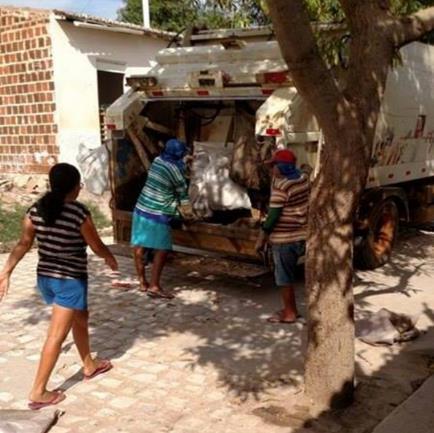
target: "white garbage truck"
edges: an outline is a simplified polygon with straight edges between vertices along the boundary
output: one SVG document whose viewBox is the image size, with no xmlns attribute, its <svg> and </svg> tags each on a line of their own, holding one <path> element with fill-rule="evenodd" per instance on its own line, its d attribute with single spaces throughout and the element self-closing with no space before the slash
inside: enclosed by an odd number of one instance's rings
<svg viewBox="0 0 434 433">
<path fill-rule="evenodd" d="M 177 245 L 243 256 L 255 257 L 254 246 L 261 219 L 265 214 L 269 196 L 269 174 L 263 163 L 275 149 L 289 147 L 297 156 L 298 164 L 314 177 L 319 165 L 323 136 L 316 120 L 296 90 L 271 28 L 199 31 L 189 36 L 182 46 L 163 49 L 156 56 L 154 64 L 145 75 L 128 77 L 129 90 L 108 108 L 105 119 L 109 136 L 111 189 L 115 240 L 119 242 L 129 242 L 132 212 L 152 161 L 168 138 L 176 137 L 187 143 L 194 157 L 190 172 L 190 199 L 201 221 L 174 230 L 174 240 Z M 434 216 L 434 47 L 416 41 L 400 50 L 400 63 L 390 70 L 378 125 L 367 184 L 355 221 L 356 260 L 361 268 L 373 268 L 384 263 L 390 256 L 400 222 L 432 223 Z M 326 30 L 333 35 L 333 27 Z"/>
</svg>

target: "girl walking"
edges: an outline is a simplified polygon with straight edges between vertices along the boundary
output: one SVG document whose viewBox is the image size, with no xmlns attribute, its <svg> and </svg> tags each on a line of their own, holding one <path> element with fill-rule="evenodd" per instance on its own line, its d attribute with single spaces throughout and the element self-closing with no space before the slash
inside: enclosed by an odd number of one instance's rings
<svg viewBox="0 0 434 433">
<path fill-rule="evenodd" d="M 90 351 L 88 325 L 87 289 L 88 285 L 86 248 L 88 244 L 95 254 L 104 259 L 107 265 L 113 270 L 117 270 L 116 260 L 105 244 L 101 240 L 94 225 L 89 211 L 85 206 L 76 200 L 81 188 L 80 173 L 74 166 L 64 163 L 53 165 L 49 173 L 50 190 L 28 210 L 23 220 L 21 238 L 9 256 L 3 269 L 0 273 L 0 302 L 7 293 L 12 273 L 16 266 L 32 246 L 35 236 L 38 242 L 37 285 L 42 297 L 47 304 L 52 305 L 52 314 L 47 337 L 42 350 L 39 366 L 29 398 L 29 408 L 33 410 L 58 403 L 66 397 L 61 391 L 49 391 L 46 387 L 59 355 L 62 344 L 72 328 L 73 337 L 83 364 L 84 378 L 90 379 L 111 369 L 112 365 L 109 360 L 92 359 Z"/>
</svg>

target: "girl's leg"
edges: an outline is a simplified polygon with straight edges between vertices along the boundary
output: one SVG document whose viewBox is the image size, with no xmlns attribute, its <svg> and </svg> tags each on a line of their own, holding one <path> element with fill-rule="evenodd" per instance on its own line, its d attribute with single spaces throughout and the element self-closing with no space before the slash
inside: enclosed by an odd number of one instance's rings
<svg viewBox="0 0 434 433">
<path fill-rule="evenodd" d="M 76 310 L 72 327 L 74 341 L 80 355 L 83 365 L 83 371 L 85 376 L 90 376 L 99 366 L 108 361 L 103 361 L 96 359 L 92 359 L 91 355 L 89 338 L 88 323 L 89 314 L 87 310 Z"/>
<path fill-rule="evenodd" d="M 83 364 L 85 374 L 89 374 L 95 369 L 94 362 L 91 357 L 89 340 L 88 325 L 88 310 L 75 310 L 74 320 L 72 326 L 73 339 L 77 348 Z"/>
<path fill-rule="evenodd" d="M 145 249 L 142 247 L 134 247 L 134 258 L 135 266 L 138 278 L 139 278 L 140 286 L 140 290 L 144 291 L 148 290 L 149 286 L 149 285 L 146 279 L 145 272 L 145 265 L 146 267 L 145 258 Z"/>
<path fill-rule="evenodd" d="M 52 310 L 52 315 L 47 337 L 44 345 L 42 351 L 38 369 L 30 395 L 30 400 L 34 401 L 43 402 L 49 401 L 53 398 L 54 394 L 46 390 L 47 383 L 58 358 L 62 345 L 72 325 L 74 317 L 75 310 L 67 308 L 54 304 Z"/>
</svg>

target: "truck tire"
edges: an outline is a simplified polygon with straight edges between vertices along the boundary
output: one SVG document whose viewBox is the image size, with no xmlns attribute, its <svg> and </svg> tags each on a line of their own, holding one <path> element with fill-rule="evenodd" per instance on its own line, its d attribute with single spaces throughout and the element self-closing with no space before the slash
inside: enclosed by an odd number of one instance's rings
<svg viewBox="0 0 434 433">
<path fill-rule="evenodd" d="M 378 204 L 371 212 L 369 219 L 369 228 L 367 233 L 361 241 L 355 248 L 355 265 L 358 269 L 365 270 L 371 270 L 383 265 L 389 260 L 397 236 L 399 223 L 399 211 L 397 205 L 393 199 L 386 199 Z"/>
</svg>

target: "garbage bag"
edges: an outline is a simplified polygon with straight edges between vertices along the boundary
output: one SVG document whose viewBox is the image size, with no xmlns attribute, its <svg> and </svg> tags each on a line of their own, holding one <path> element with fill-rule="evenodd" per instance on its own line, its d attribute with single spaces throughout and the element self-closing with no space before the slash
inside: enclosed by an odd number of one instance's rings
<svg viewBox="0 0 434 433">
<path fill-rule="evenodd" d="M 194 157 L 191 170 L 191 175 L 189 191 L 190 200 L 197 215 L 204 218 L 212 216 L 213 211 L 222 210 L 251 209 L 251 204 L 250 199 L 245 188 L 237 184 L 230 178 L 229 173 L 233 147 L 232 143 L 227 144 L 212 142 L 194 142 Z"/>
<path fill-rule="evenodd" d="M 417 337 L 420 333 L 415 326 L 418 318 L 416 317 L 395 313 L 382 307 L 378 312 L 370 314 L 370 316 L 356 322 L 356 336 L 365 343 L 373 345 L 391 345 L 398 342 L 408 341 Z"/>
<path fill-rule="evenodd" d="M 86 189 L 96 195 L 101 195 L 108 189 L 109 181 L 108 171 L 109 163 L 109 157 L 107 149 L 103 146 L 92 149 L 80 142 L 77 158 L 76 158 L 81 172 Z"/>
<path fill-rule="evenodd" d="M 38 412 L 27 410 L 0 410 L 0 433 L 44 433 L 48 432 L 62 414 L 61 410 L 49 411 L 36 411 Z"/>
</svg>

